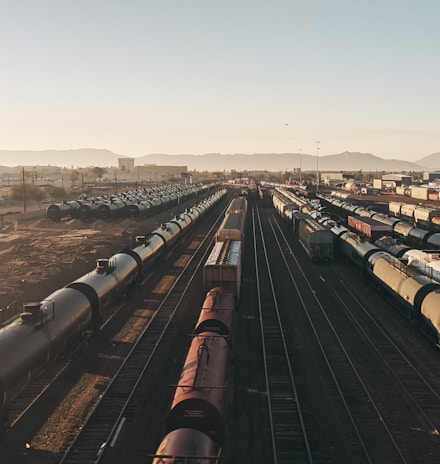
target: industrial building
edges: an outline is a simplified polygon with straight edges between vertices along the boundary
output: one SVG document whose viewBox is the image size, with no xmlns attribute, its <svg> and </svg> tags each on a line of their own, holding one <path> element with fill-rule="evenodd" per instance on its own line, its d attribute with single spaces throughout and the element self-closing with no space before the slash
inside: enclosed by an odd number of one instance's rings
<svg viewBox="0 0 440 464">
<path fill-rule="evenodd" d="M 161 166 L 153 164 L 134 166 L 134 158 L 118 158 L 118 168 L 114 169 L 108 167 L 103 175 L 103 181 L 114 181 L 130 183 L 148 183 L 161 184 L 171 182 L 182 182 L 182 180 L 187 183 L 191 182 L 191 176 L 188 172 L 187 166 Z"/>
<path fill-rule="evenodd" d="M 440 172 L 431 172 L 425 171 L 427 172 L 423 172 L 423 183 L 440 183 Z"/>
</svg>

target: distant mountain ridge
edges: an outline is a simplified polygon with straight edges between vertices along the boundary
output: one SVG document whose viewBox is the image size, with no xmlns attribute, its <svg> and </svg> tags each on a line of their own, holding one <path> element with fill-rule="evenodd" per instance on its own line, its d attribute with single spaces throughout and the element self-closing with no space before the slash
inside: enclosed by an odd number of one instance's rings
<svg viewBox="0 0 440 464">
<path fill-rule="evenodd" d="M 274 172 L 279 171 L 289 171 L 300 168 L 304 171 L 316 170 L 318 163 L 318 170 L 323 171 L 409 171 L 440 170 L 440 152 L 431 154 L 415 162 L 411 162 L 395 159 L 387 160 L 369 153 L 347 152 L 317 157 L 313 155 L 293 153 L 234 154 L 227 154 L 211 153 L 203 155 L 184 154 L 180 155 L 150 154 L 135 158 L 135 166 L 147 164 L 187 166 L 189 170 L 208 171 L 228 171 L 232 170 L 243 171 L 265 170 Z M 96 166 L 107 167 L 118 166 L 118 159 L 127 155 L 119 155 L 107 149 L 84 148 L 69 150 L 52 150 L 36 151 L 24 150 L 18 151 L 0 150 L 0 166 L 57 166 L 71 168 Z"/>
</svg>

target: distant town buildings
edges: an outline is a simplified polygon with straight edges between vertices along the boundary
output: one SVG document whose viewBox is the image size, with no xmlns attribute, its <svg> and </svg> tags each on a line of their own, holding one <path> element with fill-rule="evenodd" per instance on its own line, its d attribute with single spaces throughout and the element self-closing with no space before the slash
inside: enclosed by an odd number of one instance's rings
<svg viewBox="0 0 440 464">
<path fill-rule="evenodd" d="M 440 172 L 431 172 L 425 171 L 423 174 L 423 183 L 432 183 L 430 182 L 436 183 L 440 183 Z"/>
<path fill-rule="evenodd" d="M 187 166 L 160 166 L 152 164 L 137 166 L 134 165 L 135 158 L 118 158 L 118 168 L 107 168 L 105 173 L 103 174 L 102 181 L 105 182 L 112 181 L 116 178 L 118 181 L 130 183 L 141 183 L 145 182 L 152 183 L 164 183 L 174 181 L 184 182 L 184 179 L 190 180 Z"/>
<path fill-rule="evenodd" d="M 134 167 L 135 159 L 133 158 L 123 157 L 125 158 L 118 158 L 118 167 L 120 171 L 125 171 L 127 172 L 134 171 Z"/>
</svg>

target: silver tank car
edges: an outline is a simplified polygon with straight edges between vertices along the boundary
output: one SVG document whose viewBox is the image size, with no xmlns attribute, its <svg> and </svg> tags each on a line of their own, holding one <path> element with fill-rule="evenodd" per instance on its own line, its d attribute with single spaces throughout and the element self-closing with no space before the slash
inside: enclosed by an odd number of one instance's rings
<svg viewBox="0 0 440 464">
<path fill-rule="evenodd" d="M 340 234 L 338 245 L 341 252 L 351 261 L 357 265 L 360 269 L 365 270 L 367 269 L 369 257 L 379 251 L 384 252 L 368 241 L 363 240 L 357 235 L 350 232 Z"/>
<path fill-rule="evenodd" d="M 402 221 L 397 223 L 394 226 L 394 233 L 398 236 L 405 240 L 407 239 L 409 232 L 415 227 L 412 224 L 405 222 Z"/>
<path fill-rule="evenodd" d="M 385 251 L 386 251 L 392 255 L 397 258 L 401 258 L 405 253 L 411 249 L 411 248 L 405 245 L 399 243 L 391 237 L 387 236 L 383 236 L 375 240 L 374 244 Z"/>
<path fill-rule="evenodd" d="M 146 217 L 147 216 L 151 213 L 152 207 L 151 205 L 148 201 L 144 200 L 139 200 L 134 203 L 128 206 L 127 207 L 129 217 L 134 218 Z"/>
<path fill-rule="evenodd" d="M 124 253 L 117 253 L 109 259 L 101 259 L 97 260 L 97 267 L 92 271 L 88 273 L 66 286 L 69 288 L 73 288 L 77 289 L 86 295 L 92 303 L 93 310 L 97 313 L 104 308 L 114 303 L 136 284 L 139 272 L 138 264 L 134 258 L 128 254 Z"/>
<path fill-rule="evenodd" d="M 90 330 L 92 323 L 92 313 L 90 301 L 80 292 L 74 289 L 62 288 L 49 295 L 44 301 L 25 306 L 23 314 L 13 322 L 0 329 L 0 410 L 4 411 L 21 387 L 42 370 L 49 362 L 68 349 L 76 338 L 80 337 L 83 332 Z"/>
<path fill-rule="evenodd" d="M 110 202 L 106 202 L 101 204 L 98 209 L 98 213 L 100 218 L 105 220 L 110 219 L 117 218 L 123 216 L 126 209 L 125 203 L 119 200 L 115 199 Z"/>
<path fill-rule="evenodd" d="M 435 291 L 428 293 L 422 302 L 421 307 L 421 314 L 426 323 L 433 329 L 436 334 L 437 341 L 437 345 L 440 345 L 440 290 L 435 290 Z"/>
<path fill-rule="evenodd" d="M 77 201 L 63 201 L 63 202 L 50 205 L 47 207 L 46 212 L 47 217 L 55 222 L 58 222 L 65 218 L 71 217 L 75 217 L 76 213 L 79 208 L 81 203 Z"/>
<path fill-rule="evenodd" d="M 182 230 L 178 223 L 174 222 L 169 222 L 164 224 L 158 229 L 154 230 L 151 235 L 157 235 L 163 238 L 167 250 L 170 250 L 179 239 L 180 239 Z"/>
<path fill-rule="evenodd" d="M 437 233 L 430 234 L 425 237 L 426 244 L 427 248 L 432 248 L 438 250 L 440 249 L 440 233 L 436 232 Z"/>
<path fill-rule="evenodd" d="M 152 208 L 152 212 L 155 212 L 161 209 L 162 207 L 162 202 L 160 198 L 154 197 L 150 197 L 148 201 L 149 201 Z"/>
<path fill-rule="evenodd" d="M 389 255 L 383 255 L 376 258 L 372 264 L 371 269 L 372 274 L 378 281 L 389 289 L 406 304 L 416 317 L 420 316 L 422 302 L 426 295 L 430 292 L 440 287 L 440 285 L 431 279 L 404 265 L 397 259 Z"/>
<path fill-rule="evenodd" d="M 181 231 L 181 235 L 182 237 L 187 234 L 192 224 L 192 220 L 186 215 L 181 214 L 177 216 L 169 222 L 177 224 L 180 227 Z"/>
<path fill-rule="evenodd" d="M 151 235 L 148 237 L 140 236 L 136 237 L 136 246 L 130 251 L 136 254 L 140 258 L 142 265 L 143 270 L 144 270 L 150 267 L 162 256 L 165 249 L 165 241 L 161 236 L 157 235 Z"/>
</svg>

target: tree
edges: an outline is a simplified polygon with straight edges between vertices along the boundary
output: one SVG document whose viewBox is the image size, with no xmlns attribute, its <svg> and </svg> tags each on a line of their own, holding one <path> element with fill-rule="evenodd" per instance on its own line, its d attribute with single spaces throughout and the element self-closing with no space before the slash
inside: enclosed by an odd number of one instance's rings
<svg viewBox="0 0 440 464">
<path fill-rule="evenodd" d="M 66 193 L 65 189 L 60 187 L 54 186 L 48 186 L 50 187 L 46 187 L 44 191 L 46 192 L 46 198 L 61 200 L 65 198 L 66 198 Z"/>
<path fill-rule="evenodd" d="M 24 184 L 20 183 L 11 185 L 10 198 L 13 200 L 17 201 L 36 202 L 40 202 L 44 198 L 45 194 L 39 187 L 33 184 L 29 183 Z"/>
<path fill-rule="evenodd" d="M 93 170 L 93 174 L 94 174 L 96 178 L 101 179 L 106 171 L 104 168 L 98 167 L 94 167 Z"/>
<path fill-rule="evenodd" d="M 79 172 L 75 170 L 73 170 L 70 174 L 69 178 L 70 178 L 71 185 L 72 189 L 74 187 L 77 180 L 79 176 Z"/>
</svg>

